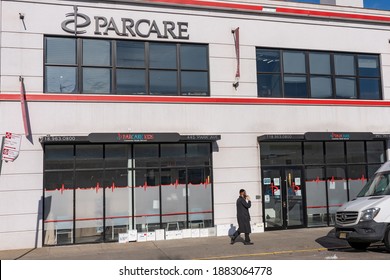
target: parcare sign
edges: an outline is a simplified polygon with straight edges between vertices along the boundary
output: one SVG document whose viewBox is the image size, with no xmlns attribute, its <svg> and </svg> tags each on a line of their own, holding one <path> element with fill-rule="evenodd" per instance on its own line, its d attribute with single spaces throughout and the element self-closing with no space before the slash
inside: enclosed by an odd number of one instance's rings
<svg viewBox="0 0 390 280">
<path fill-rule="evenodd" d="M 68 13 L 65 15 L 66 19 L 62 22 L 61 26 L 64 31 L 75 35 L 86 34 L 88 26 L 93 25 L 94 27 L 94 35 L 115 35 L 126 37 L 133 37 L 148 38 L 154 34 L 157 38 L 164 39 L 176 39 L 187 40 L 189 39 L 188 28 L 188 22 L 175 22 L 167 20 L 158 21 L 151 19 L 134 19 L 130 17 L 117 18 L 98 15 L 90 16 L 79 12 L 76 5 L 73 13 Z"/>
<path fill-rule="evenodd" d="M 8 132 L 6 132 L 6 135 L 4 140 L 4 144 L 2 152 L 2 160 L 9 161 L 13 161 L 17 158 L 19 154 L 22 136 Z"/>
</svg>

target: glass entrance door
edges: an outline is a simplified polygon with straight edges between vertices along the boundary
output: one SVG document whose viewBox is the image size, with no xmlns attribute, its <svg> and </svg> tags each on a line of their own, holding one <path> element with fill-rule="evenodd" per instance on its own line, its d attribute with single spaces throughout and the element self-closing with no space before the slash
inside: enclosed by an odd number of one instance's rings
<svg viewBox="0 0 390 280">
<path fill-rule="evenodd" d="M 302 174 L 302 169 L 298 167 L 283 167 L 281 168 L 267 168 L 263 169 L 263 182 L 262 186 L 263 190 L 264 219 L 266 229 L 284 229 L 304 226 L 303 211 L 304 211 L 302 195 L 304 193 L 303 188 L 304 188 Z"/>
<path fill-rule="evenodd" d="M 267 168 L 263 169 L 263 194 L 264 216 L 265 225 L 266 229 L 284 229 L 304 226 L 303 213 L 303 201 L 302 197 L 304 185 L 303 186 L 302 169 L 298 167 L 284 167 L 280 168 Z"/>
</svg>

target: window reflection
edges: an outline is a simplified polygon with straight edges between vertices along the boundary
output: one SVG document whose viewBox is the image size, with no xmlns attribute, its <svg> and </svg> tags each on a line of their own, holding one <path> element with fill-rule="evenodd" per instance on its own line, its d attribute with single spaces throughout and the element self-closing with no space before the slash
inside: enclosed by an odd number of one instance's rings
<svg viewBox="0 0 390 280">
<path fill-rule="evenodd" d="M 305 54 L 302 52 L 283 51 L 283 60 L 284 72 L 287 73 L 299 73 L 303 74 L 306 73 Z"/>
<path fill-rule="evenodd" d="M 150 71 L 150 91 L 152 95 L 176 95 L 178 94 L 177 83 L 177 72 L 175 71 L 162 71 L 152 70 L 154 71 Z"/>
<path fill-rule="evenodd" d="M 111 70 L 109 69 L 93 68 L 84 68 L 83 71 L 83 91 L 86 93 L 110 93 L 111 91 Z"/>
<path fill-rule="evenodd" d="M 167 43 L 162 43 L 135 41 L 57 38 L 47 37 L 45 41 L 45 92 L 56 93 L 118 94 L 142 95 L 146 94 L 161 95 L 184 95 L 209 96 L 208 46 L 199 44 Z"/>
<path fill-rule="evenodd" d="M 340 53 L 313 51 L 304 51 L 273 49 L 268 49 L 256 48 L 257 77 L 257 87 L 258 97 L 269 97 L 273 98 L 277 97 L 296 98 L 335 98 L 356 99 L 377 100 L 382 98 L 381 87 L 381 78 L 378 55 L 371 55 L 348 53 Z"/>
<path fill-rule="evenodd" d="M 289 76 L 285 75 L 284 80 L 285 97 L 290 98 L 306 98 L 307 96 L 307 88 L 306 77 L 296 76 Z"/>
<path fill-rule="evenodd" d="M 77 71 L 76 67 L 68 67 L 46 66 L 46 75 L 45 84 L 46 92 L 53 93 L 72 93 L 77 92 Z"/>
<path fill-rule="evenodd" d="M 117 241 L 119 234 L 134 228 L 141 232 L 163 228 L 169 230 L 209 227 L 213 227 L 211 165 L 211 150 L 210 143 L 165 143 L 163 144 L 111 144 L 49 145 L 45 150 L 44 192 L 45 196 L 44 232 L 46 245 L 67 244 L 112 241 Z M 66 163 L 57 164 L 58 160 Z"/>
</svg>

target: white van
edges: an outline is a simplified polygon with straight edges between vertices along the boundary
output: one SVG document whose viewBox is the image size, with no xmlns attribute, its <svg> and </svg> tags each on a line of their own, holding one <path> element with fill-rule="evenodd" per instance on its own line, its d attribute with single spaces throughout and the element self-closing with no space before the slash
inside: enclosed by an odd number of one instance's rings
<svg viewBox="0 0 390 280">
<path fill-rule="evenodd" d="M 336 237 L 347 240 L 351 247 L 360 250 L 366 249 L 371 243 L 378 242 L 384 242 L 386 249 L 390 252 L 390 160 L 380 167 L 359 193 L 357 198 L 344 204 L 337 210 L 336 217 Z"/>
</svg>

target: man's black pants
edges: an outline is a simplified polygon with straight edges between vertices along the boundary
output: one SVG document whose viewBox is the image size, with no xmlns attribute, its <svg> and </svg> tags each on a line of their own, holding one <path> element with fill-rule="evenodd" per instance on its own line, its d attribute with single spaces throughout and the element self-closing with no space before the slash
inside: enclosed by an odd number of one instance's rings
<svg viewBox="0 0 390 280">
<path fill-rule="evenodd" d="M 250 240 L 249 233 L 245 233 L 245 242 L 250 242 Z M 240 235 L 240 232 L 237 230 L 234 234 L 233 236 L 234 240 Z"/>
</svg>

